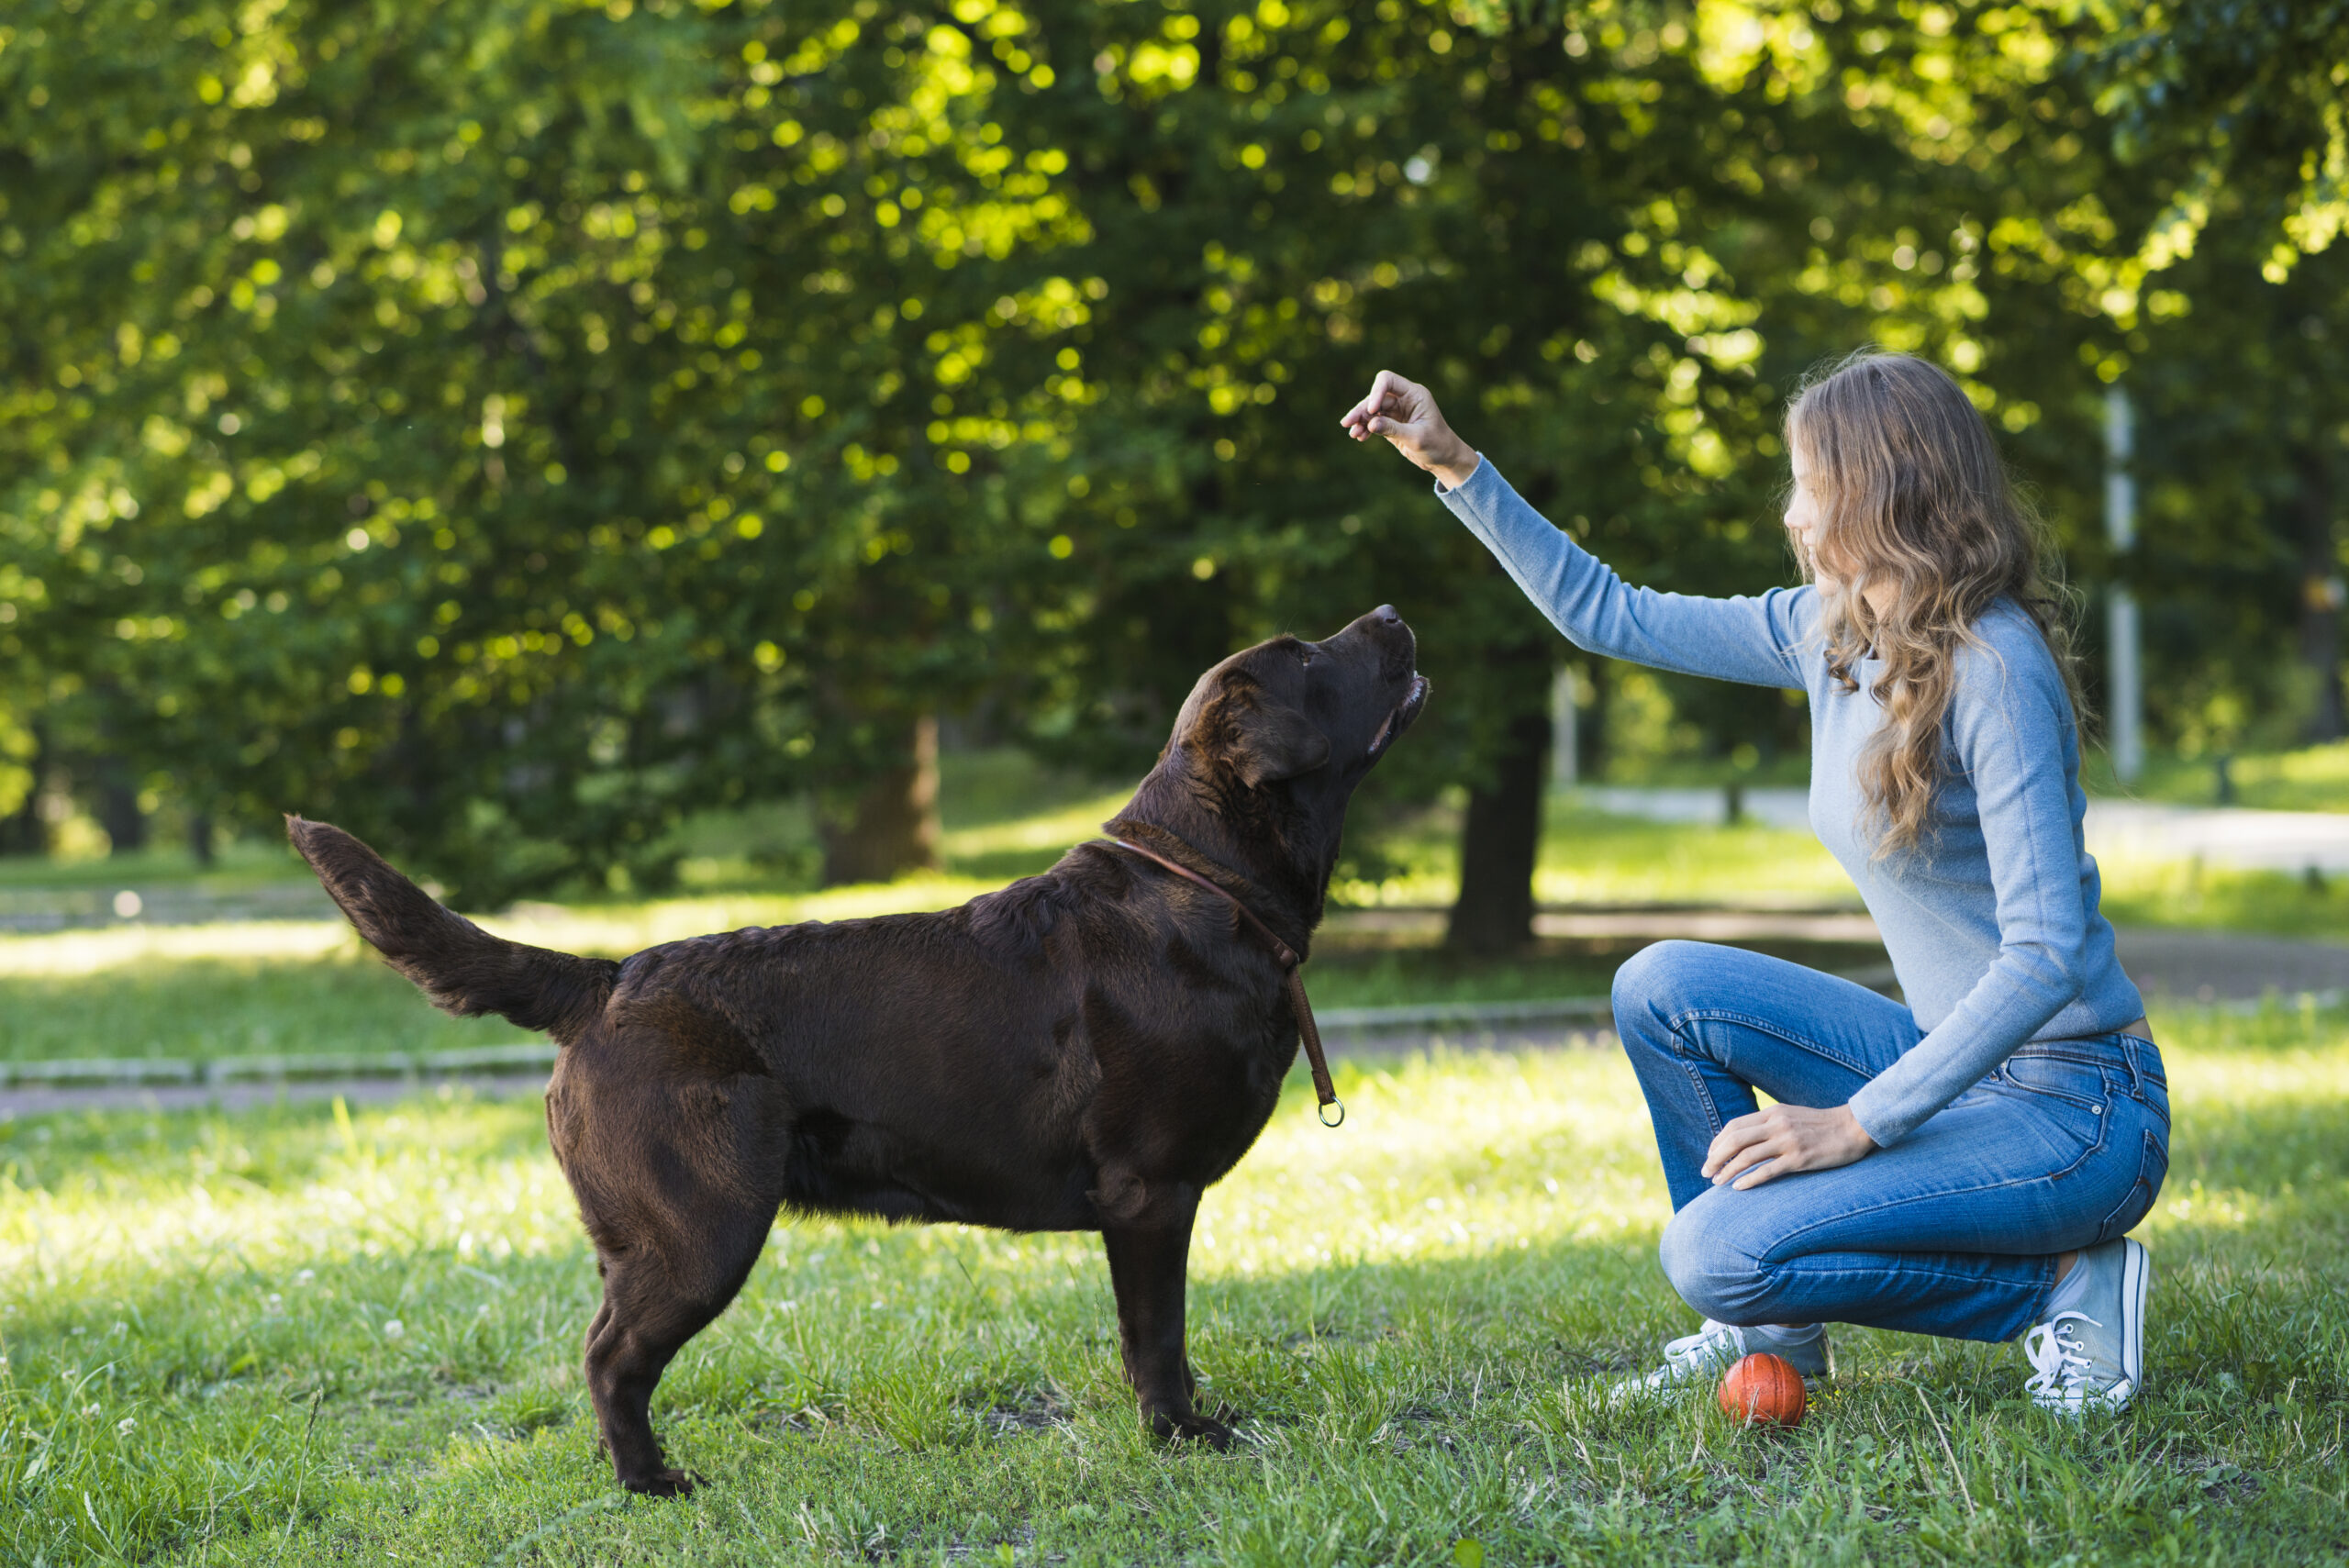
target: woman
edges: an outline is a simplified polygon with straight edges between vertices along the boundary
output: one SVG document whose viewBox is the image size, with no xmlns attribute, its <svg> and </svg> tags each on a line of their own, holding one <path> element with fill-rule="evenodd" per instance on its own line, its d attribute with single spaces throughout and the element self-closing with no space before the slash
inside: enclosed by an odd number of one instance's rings
<svg viewBox="0 0 2349 1568">
<path fill-rule="evenodd" d="M 1705 943 L 1663 941 L 1624 963 L 1614 983 L 1615 1018 L 1649 1104 L 1675 1209 L 1660 1251 L 1671 1284 L 1707 1320 L 1628 1390 L 1709 1381 L 1742 1354 L 1769 1350 L 1813 1377 L 1831 1374 L 1828 1321 L 1992 1341 L 2025 1335 L 2032 1398 L 2061 1412 L 2122 1408 L 2142 1385 L 2147 1252 L 2124 1234 L 2147 1213 L 2166 1173 L 2168 1113 L 2162 1063 L 2099 906 L 2099 876 L 2082 845 L 2077 724 L 2065 636 L 2040 565 L 2043 529 L 2010 488 L 1986 425 L 1950 376 L 1908 355 L 1859 355 L 1799 393 L 1785 422 L 1794 482 L 1784 520 L 1809 585 L 1721 600 L 1634 590 L 1536 513 L 1446 423 L 1427 389 L 1386 372 L 1342 421 L 1357 440 L 1381 436 L 1437 479 L 1437 492 L 1573 643 L 1658 668 L 1808 693 L 1813 727 L 1810 823 L 1854 879 L 1882 931 L 1908 1004 L 1792 963 Z"/>
</svg>

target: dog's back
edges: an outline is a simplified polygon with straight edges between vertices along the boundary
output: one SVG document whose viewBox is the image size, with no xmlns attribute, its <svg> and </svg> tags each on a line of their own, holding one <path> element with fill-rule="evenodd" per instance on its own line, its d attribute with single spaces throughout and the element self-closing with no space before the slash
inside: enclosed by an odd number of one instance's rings
<svg viewBox="0 0 2349 1568">
<path fill-rule="evenodd" d="M 1136 908 L 1130 869 L 1080 850 L 1050 871 L 947 910 L 715 933 L 651 948 L 625 960 L 603 1020 L 564 1055 L 565 1093 L 587 1096 L 664 1078 L 736 1072 L 774 1091 L 788 1112 L 784 1201 L 801 1209 L 985 1224 L 1025 1229 L 1095 1227 L 1085 1122 L 1103 1078 L 1092 1039 L 1105 1014 L 1153 1011 L 1162 1029 L 1178 1008 L 1137 1009 L 1123 993 L 1147 966 L 1100 962 L 1164 914 L 1154 901 Z"/>
<path fill-rule="evenodd" d="M 548 1087 L 549 1133 L 591 1229 L 661 1184 L 631 1182 L 626 1197 L 594 1173 L 615 1164 L 636 1167 L 637 1123 L 706 1128 L 713 1140 L 751 1154 L 762 1195 L 800 1209 L 1050 1229 L 1095 1224 L 1082 1123 L 1100 1074 L 1085 1035 L 1081 914 L 1104 906 L 1097 889 L 1070 884 L 1067 864 L 948 911 L 722 932 L 662 944 L 617 962 L 556 952 L 498 938 L 446 908 L 348 831 L 291 817 L 290 837 L 361 935 L 442 1009 L 464 1018 L 493 1014 L 551 1035 L 565 1048 Z"/>
</svg>

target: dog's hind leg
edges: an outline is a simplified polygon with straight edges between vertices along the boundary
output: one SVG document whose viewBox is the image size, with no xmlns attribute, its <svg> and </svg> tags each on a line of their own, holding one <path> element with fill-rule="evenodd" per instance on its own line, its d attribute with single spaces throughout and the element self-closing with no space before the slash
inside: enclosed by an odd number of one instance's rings
<svg viewBox="0 0 2349 1568">
<path fill-rule="evenodd" d="M 627 1489 L 662 1496 L 693 1491 L 694 1478 L 669 1465 L 650 1423 L 650 1398 L 666 1366 L 684 1345 L 721 1313 L 740 1290 L 763 1247 L 775 1210 L 713 1202 L 690 1236 L 670 1238 L 617 1251 L 601 1251 L 605 1300 L 589 1332 L 585 1353 L 586 1382 L 618 1480 Z"/>
<path fill-rule="evenodd" d="M 596 1251 L 604 1299 L 586 1337 L 586 1383 L 618 1481 L 629 1490 L 670 1496 L 692 1490 L 692 1479 L 668 1463 L 653 1433 L 648 1407 L 656 1384 L 680 1348 L 725 1309 L 743 1284 L 763 1247 L 781 1198 L 781 1170 L 769 1156 L 779 1098 L 769 1079 L 746 1077 L 695 1082 L 630 1082 L 610 1072 L 609 1059 L 572 1050 L 559 1066 L 548 1095 L 549 1133 Z M 666 1043 L 658 1036 L 622 1040 L 612 1056 L 651 1057 Z"/>
<path fill-rule="evenodd" d="M 1122 1360 L 1152 1430 L 1161 1438 L 1199 1440 L 1222 1448 L 1234 1440 L 1230 1428 L 1194 1408 L 1196 1383 L 1186 1357 L 1186 1332 L 1187 1253 L 1197 1199 L 1194 1193 L 1178 1213 L 1164 1212 L 1177 1206 L 1159 1202 L 1147 1225 L 1106 1225 L 1103 1233 L 1119 1314 Z"/>
</svg>

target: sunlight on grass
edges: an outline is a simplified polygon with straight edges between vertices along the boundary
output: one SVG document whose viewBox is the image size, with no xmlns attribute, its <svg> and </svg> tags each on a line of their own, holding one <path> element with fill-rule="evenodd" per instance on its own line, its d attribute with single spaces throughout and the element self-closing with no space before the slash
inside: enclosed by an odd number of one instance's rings
<svg viewBox="0 0 2349 1568">
<path fill-rule="evenodd" d="M 246 921 L 181 927 L 126 926 L 0 938 L 0 976 L 64 976 L 90 974 L 160 962 L 196 960 L 259 960 L 311 961 L 357 950 L 360 939 L 342 922 Z"/>
<path fill-rule="evenodd" d="M 476 917 L 484 928 L 516 940 L 568 951 L 620 956 L 657 944 L 716 931 L 817 920 L 836 920 L 953 906 L 1002 885 L 1002 880 L 923 874 L 887 884 L 860 884 L 800 895 L 661 900 L 634 904 L 568 906 L 526 904 L 501 914 Z"/>
<path fill-rule="evenodd" d="M 1102 824 L 1124 807 L 1133 795 L 1130 788 L 1102 794 L 1070 806 L 1032 816 L 947 830 L 942 839 L 942 850 L 949 861 L 1018 851 L 1063 850 L 1078 842 L 1102 837 Z"/>
<path fill-rule="evenodd" d="M 2230 756 L 2227 766 L 2235 806 L 2258 809 L 2324 812 L 2349 812 L 2349 740 L 2278 751 L 2248 751 Z M 2124 788 L 2112 774 L 2107 754 L 2098 751 L 2087 757 L 2087 784 L 2092 794 L 2205 806 L 2218 805 L 2218 758 L 2212 754 L 2190 759 L 2162 753 L 2148 756 L 2141 778 Z"/>
<path fill-rule="evenodd" d="M 1733 827 L 1663 823 L 1593 811 L 1568 794 L 1548 796 L 1534 881 L 1536 900 L 1545 903 L 1857 903 L 1856 894 L 1837 862 L 1810 834 L 1744 823 Z M 1457 895 L 1460 810 L 1455 803 L 1405 815 L 1352 849 L 1331 887 L 1332 903 L 1360 906 L 1449 905 Z"/>
<path fill-rule="evenodd" d="M 473 917 L 486 929 L 517 940 L 578 952 L 622 955 L 661 942 L 755 925 L 780 925 L 953 906 L 1002 885 L 1000 879 L 931 876 L 788 895 L 740 895 L 576 906 L 526 904 L 506 913 Z M 0 976 L 78 975 L 181 961 L 313 961 L 360 951 L 360 940 L 344 922 L 334 921 L 242 921 L 173 927 L 123 926 L 30 935 L 0 935 Z"/>
<path fill-rule="evenodd" d="M 2313 940 L 2349 940 L 2349 879 L 2209 867 L 2199 862 L 2124 855 L 2099 856 L 2104 888 L 2103 911 L 2117 924 L 2243 931 Z"/>
<path fill-rule="evenodd" d="M 2273 1008 L 2254 1015 L 2158 1012 L 2179 1118 L 2173 1173 L 2146 1234 L 2158 1257 L 2152 1390 L 2130 1421 L 2072 1434 L 2021 1407 L 2014 1351 L 1839 1330 L 1841 1373 L 1797 1435 L 1741 1440 L 1700 1402 L 1635 1418 L 1577 1394 L 1695 1321 L 1669 1296 L 1653 1255 L 1667 1208 L 1636 1084 L 1615 1051 L 1452 1052 L 1340 1064 L 1347 1126 L 1324 1130 L 1296 1084 L 1254 1151 L 1204 1204 L 1193 1255 L 1193 1352 L 1214 1396 L 1244 1409 L 1256 1449 L 1235 1460 L 1160 1453 L 1143 1440 L 1117 1372 L 1109 1295 L 1097 1240 L 821 1220 L 781 1223 L 740 1301 L 672 1366 L 656 1407 L 674 1451 L 716 1484 L 689 1505 L 615 1503 L 574 1367 L 596 1279 L 535 1104 L 429 1095 L 379 1112 L 298 1105 L 235 1115 L 88 1113 L 0 1126 L 0 1558 L 484 1562 L 550 1527 L 570 1560 L 734 1562 L 975 1553 L 1125 1562 L 1138 1547 L 1209 1562 L 1450 1561 L 1453 1540 L 1481 1539 L 1496 1560 L 1940 1562 L 1939 1540 L 1980 1561 L 2054 1561 L 2069 1550 L 2280 1562 L 2332 1528 L 2348 1475 L 2332 1429 L 2349 1405 L 2349 1337 L 2333 1309 L 2349 1250 L 2349 1013 Z"/>
<path fill-rule="evenodd" d="M 1795 901 L 1858 905 L 1857 894 L 1841 866 L 1810 833 L 1751 825 L 1710 827 L 1631 821 L 1590 812 L 1553 813 L 1546 829 L 1535 885 L 1540 902 L 1719 902 L 1746 904 Z"/>
</svg>

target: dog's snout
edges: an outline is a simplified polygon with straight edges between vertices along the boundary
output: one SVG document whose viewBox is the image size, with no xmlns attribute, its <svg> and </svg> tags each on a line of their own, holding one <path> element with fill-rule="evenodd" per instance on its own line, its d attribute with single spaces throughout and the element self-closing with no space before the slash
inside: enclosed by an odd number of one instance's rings
<svg viewBox="0 0 2349 1568">
<path fill-rule="evenodd" d="M 1392 604 L 1383 604 L 1373 610 L 1359 617 L 1345 628 L 1347 632 L 1366 635 L 1385 643 L 1398 635 L 1409 637 L 1409 628 L 1399 612 Z"/>
</svg>

